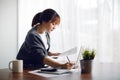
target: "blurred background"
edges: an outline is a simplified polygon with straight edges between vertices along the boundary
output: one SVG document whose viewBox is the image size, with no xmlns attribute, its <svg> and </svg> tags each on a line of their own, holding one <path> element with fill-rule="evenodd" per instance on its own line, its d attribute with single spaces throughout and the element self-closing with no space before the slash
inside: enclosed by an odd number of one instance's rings
<svg viewBox="0 0 120 80">
<path fill-rule="evenodd" d="M 120 15 L 119 17 L 120 11 L 120 0 L 0 0 L 0 68 L 4 68 L 8 66 L 8 62 L 11 60 L 14 60 L 20 47 L 23 42 L 28 31 L 31 27 L 31 25 L 32 19 L 35 14 L 44 10 L 44 9 L 51 8 L 57 11 L 61 18 L 61 22 L 59 26 L 50 34 L 51 36 L 51 48 L 50 50 L 54 52 L 62 52 L 67 50 L 76 46 L 80 49 L 81 46 L 86 48 L 95 49 L 96 51 L 96 56 L 94 61 L 96 62 L 105 63 L 120 63 L 120 59 L 119 61 L 120 55 L 120 36 L 119 38 L 120 32 L 120 22 L 119 24 Z"/>
</svg>

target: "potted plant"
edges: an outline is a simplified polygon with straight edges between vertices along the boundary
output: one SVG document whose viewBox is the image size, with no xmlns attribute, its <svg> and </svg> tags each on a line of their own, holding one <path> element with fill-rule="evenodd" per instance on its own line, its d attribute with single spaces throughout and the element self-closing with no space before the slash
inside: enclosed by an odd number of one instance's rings
<svg viewBox="0 0 120 80">
<path fill-rule="evenodd" d="M 82 53 L 82 58 L 84 59 L 80 60 L 81 69 L 81 73 L 91 73 L 92 69 L 92 62 L 95 56 L 95 51 L 94 50 L 84 49 Z"/>
</svg>

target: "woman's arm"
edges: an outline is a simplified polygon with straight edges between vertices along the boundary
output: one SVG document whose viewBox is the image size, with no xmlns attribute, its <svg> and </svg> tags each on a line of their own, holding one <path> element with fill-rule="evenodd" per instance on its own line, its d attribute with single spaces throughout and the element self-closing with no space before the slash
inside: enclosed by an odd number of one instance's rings
<svg viewBox="0 0 120 80">
<path fill-rule="evenodd" d="M 46 64 L 55 68 L 70 69 L 71 69 L 74 64 L 70 63 L 66 62 L 68 63 L 63 64 L 59 63 L 60 62 L 55 61 L 47 56 L 45 56 L 44 59 L 44 64 Z"/>
<path fill-rule="evenodd" d="M 60 54 L 61 53 L 56 53 L 48 52 L 48 55 L 51 56 L 59 56 Z"/>
</svg>

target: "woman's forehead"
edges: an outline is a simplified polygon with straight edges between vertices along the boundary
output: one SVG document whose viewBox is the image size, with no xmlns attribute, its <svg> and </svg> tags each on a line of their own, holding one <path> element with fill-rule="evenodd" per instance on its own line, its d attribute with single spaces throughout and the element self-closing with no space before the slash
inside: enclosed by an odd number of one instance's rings
<svg viewBox="0 0 120 80">
<path fill-rule="evenodd" d="M 53 21 L 52 19 L 51 22 L 56 24 L 56 25 L 60 24 L 60 18 L 56 17 Z"/>
</svg>

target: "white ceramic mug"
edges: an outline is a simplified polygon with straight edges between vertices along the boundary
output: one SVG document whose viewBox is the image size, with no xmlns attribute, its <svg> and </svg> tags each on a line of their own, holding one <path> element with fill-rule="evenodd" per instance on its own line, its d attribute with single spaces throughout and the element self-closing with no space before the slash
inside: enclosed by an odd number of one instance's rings
<svg viewBox="0 0 120 80">
<path fill-rule="evenodd" d="M 9 64 L 9 70 L 11 70 L 13 72 L 23 72 L 23 60 L 12 60 L 14 61 L 10 61 Z M 12 64 L 12 65 L 11 66 L 11 64 Z"/>
</svg>

